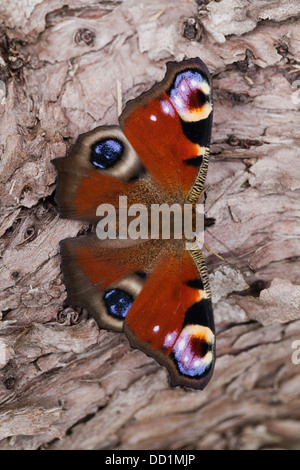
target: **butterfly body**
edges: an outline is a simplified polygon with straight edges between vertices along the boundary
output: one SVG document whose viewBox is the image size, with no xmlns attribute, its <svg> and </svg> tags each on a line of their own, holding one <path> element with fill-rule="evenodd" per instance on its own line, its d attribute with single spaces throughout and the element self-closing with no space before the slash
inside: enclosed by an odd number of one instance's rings
<svg viewBox="0 0 300 470">
<path fill-rule="evenodd" d="M 168 368 L 172 385 L 183 385 L 202 389 L 208 383 L 213 371 L 215 351 L 214 326 L 207 271 L 201 251 L 184 237 L 179 237 L 172 223 L 185 205 L 190 205 L 195 220 L 195 205 L 203 188 L 208 162 L 212 116 L 212 97 L 210 74 L 200 58 L 178 63 L 168 63 L 166 78 L 149 91 L 127 104 L 120 118 L 120 128 L 116 126 L 100 127 L 80 136 L 68 158 L 54 160 L 58 173 L 57 199 L 62 217 L 98 222 L 99 231 L 104 223 L 99 217 L 111 211 L 115 218 L 112 224 L 111 239 L 94 235 L 61 241 L 62 262 L 70 303 L 87 308 L 101 327 L 125 332 L 132 346 L 137 347 Z M 164 211 L 170 215 L 170 223 L 165 232 L 160 226 L 158 214 Z M 135 216 L 139 212 L 139 224 L 140 232 L 131 230 L 137 226 Z"/>
</svg>

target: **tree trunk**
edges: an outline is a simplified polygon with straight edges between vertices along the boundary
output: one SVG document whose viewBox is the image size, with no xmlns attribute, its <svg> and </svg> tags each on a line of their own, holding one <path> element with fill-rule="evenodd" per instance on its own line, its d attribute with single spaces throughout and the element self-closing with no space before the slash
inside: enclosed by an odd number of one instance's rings
<svg viewBox="0 0 300 470">
<path fill-rule="evenodd" d="M 299 151 L 300 131 L 300 5 L 298 0 L 171 0 L 120 1 L 66 0 L 32 0 L 9 6 L 6 0 L 0 0 L 2 23 L 0 27 L 0 63 L 1 247 L 0 430 L 0 449 L 223 449 L 300 448 L 300 338 L 299 199 L 300 177 Z M 54 199 L 56 173 L 50 160 L 65 155 L 78 134 L 100 125 L 117 123 L 120 89 L 123 105 L 164 77 L 166 61 L 199 56 L 212 72 L 214 88 L 214 121 L 206 197 L 206 246 L 224 257 L 226 262 L 204 250 L 210 275 L 217 332 L 217 362 L 212 380 L 204 391 L 170 387 L 165 369 L 141 352 L 131 348 L 124 334 L 101 331 L 85 311 L 73 309 L 65 304 L 66 292 L 60 268 L 59 241 L 89 230 L 83 223 L 59 219 Z"/>
</svg>

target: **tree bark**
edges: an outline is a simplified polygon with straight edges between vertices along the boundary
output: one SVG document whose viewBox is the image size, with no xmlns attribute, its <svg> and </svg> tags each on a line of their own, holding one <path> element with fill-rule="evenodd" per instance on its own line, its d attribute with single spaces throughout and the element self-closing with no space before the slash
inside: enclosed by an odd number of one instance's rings
<svg viewBox="0 0 300 470">
<path fill-rule="evenodd" d="M 16 1 L 14 8 L 0 0 L 2 22 L 0 26 L 0 167 L 1 223 L 0 362 L 0 449 L 300 449 L 300 366 L 296 348 L 300 346 L 300 240 L 299 236 L 300 140 L 300 3 L 296 0 L 197 0 L 96 1 L 90 0 L 44 0 Z M 166 61 L 199 56 L 212 72 L 214 88 L 214 117 L 211 160 L 207 179 L 206 204 L 207 227 L 205 240 L 210 249 L 225 257 L 225 262 L 204 250 L 209 269 L 217 330 L 217 362 L 212 380 L 204 391 L 169 387 L 166 370 L 140 351 L 132 349 L 124 335 L 100 330 L 84 310 L 76 310 L 65 304 L 66 292 L 60 268 L 59 240 L 90 230 L 83 223 L 59 219 L 54 197 L 56 173 L 51 160 L 65 155 L 78 134 L 100 125 L 117 124 L 120 86 L 123 105 L 164 77 Z"/>
</svg>

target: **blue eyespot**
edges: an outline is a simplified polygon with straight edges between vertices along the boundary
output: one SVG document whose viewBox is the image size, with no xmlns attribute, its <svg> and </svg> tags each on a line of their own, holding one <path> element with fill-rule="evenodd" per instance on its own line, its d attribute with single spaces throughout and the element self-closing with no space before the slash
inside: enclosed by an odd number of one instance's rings
<svg viewBox="0 0 300 470">
<path fill-rule="evenodd" d="M 103 169 L 107 169 L 111 167 L 120 160 L 124 150 L 123 145 L 120 141 L 115 139 L 108 138 L 99 141 L 92 145 L 91 162 L 98 168 Z"/>
<path fill-rule="evenodd" d="M 132 296 L 126 292 L 118 288 L 109 290 L 105 293 L 104 297 L 104 301 L 107 309 L 107 313 L 118 319 L 124 319 L 126 316 L 134 300 Z"/>
</svg>

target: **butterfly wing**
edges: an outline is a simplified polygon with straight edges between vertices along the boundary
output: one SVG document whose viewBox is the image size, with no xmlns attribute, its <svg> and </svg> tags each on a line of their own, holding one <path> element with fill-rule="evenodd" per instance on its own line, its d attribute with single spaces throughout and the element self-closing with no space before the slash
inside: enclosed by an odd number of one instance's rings
<svg viewBox="0 0 300 470">
<path fill-rule="evenodd" d="M 128 205 L 138 202 L 148 206 L 153 203 L 181 201 L 196 202 L 203 186 L 207 171 L 212 120 L 212 102 L 211 79 L 208 69 L 200 59 L 196 58 L 178 63 L 167 63 L 167 75 L 162 82 L 155 86 L 148 92 L 129 102 L 120 117 L 120 124 L 123 131 L 117 126 L 102 126 L 79 136 L 69 156 L 53 160 L 58 176 L 56 198 L 62 218 L 97 221 L 96 211 L 99 204 L 109 203 L 117 207 L 120 195 L 127 196 Z"/>
<path fill-rule="evenodd" d="M 96 215 L 97 209 L 100 204 L 111 204 L 118 208 L 119 196 L 127 196 L 129 205 L 136 201 L 136 194 L 140 194 L 141 202 L 145 202 L 143 198 L 143 190 L 139 178 L 143 176 L 144 172 L 139 158 L 131 145 L 118 126 L 102 126 L 79 136 L 69 155 L 65 157 L 52 160 L 58 172 L 56 198 L 59 208 L 61 217 L 71 219 L 91 221 L 100 220 Z"/>
<path fill-rule="evenodd" d="M 203 186 L 207 170 L 211 132 L 213 106 L 211 80 L 208 69 L 200 59 L 196 58 L 178 63 L 167 62 L 167 73 L 163 81 L 133 101 L 129 102 L 120 118 L 120 123 L 125 135 L 141 159 L 143 164 L 165 192 L 172 195 L 172 201 L 177 197 L 192 203 L 196 201 Z"/>
<path fill-rule="evenodd" d="M 160 256 L 162 245 L 160 241 L 142 241 L 138 243 L 128 239 L 116 244 L 117 240 L 99 240 L 97 236 L 93 235 L 88 237 L 78 237 L 61 241 L 62 267 L 68 292 L 68 300 L 70 304 L 87 308 L 96 320 L 100 327 L 111 329 L 115 331 L 122 331 L 124 318 L 142 289 L 147 275 L 152 272 L 154 266 Z"/>
<path fill-rule="evenodd" d="M 172 385 L 184 385 L 199 389 L 203 389 L 209 381 L 213 371 L 215 355 L 215 340 L 213 316 L 206 270 L 203 260 L 201 262 L 202 277 L 199 277 L 199 273 L 193 259 L 194 255 L 199 258 L 199 252 L 193 253 L 185 249 L 182 255 L 166 253 L 162 258 L 154 271 L 145 284 L 141 292 L 128 312 L 124 324 L 124 330 L 132 345 L 139 348 L 149 355 L 156 358 L 160 363 L 166 366 L 170 374 Z"/>
<path fill-rule="evenodd" d="M 213 316 L 207 274 L 204 261 L 199 250 L 192 251 L 186 250 L 181 246 L 171 247 L 160 241 L 150 240 L 134 244 L 129 240 L 118 246 L 110 241 L 101 241 L 94 236 L 63 240 L 61 243 L 63 264 L 70 304 L 86 307 L 101 327 L 119 331 L 124 330 L 132 346 L 137 347 L 166 366 L 170 374 L 172 385 L 184 385 L 200 389 L 205 387 L 213 372 L 215 353 L 215 340 Z"/>
</svg>

